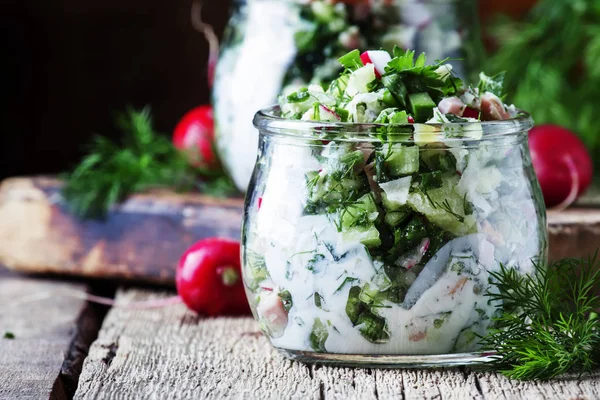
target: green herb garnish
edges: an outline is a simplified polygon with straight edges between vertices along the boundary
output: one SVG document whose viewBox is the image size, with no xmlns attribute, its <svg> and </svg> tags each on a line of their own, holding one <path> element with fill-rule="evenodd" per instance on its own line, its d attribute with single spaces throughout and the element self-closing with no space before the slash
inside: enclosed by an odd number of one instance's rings
<svg viewBox="0 0 600 400">
<path fill-rule="evenodd" d="M 518 379 L 540 379 L 545 380 L 567 373 L 581 373 L 590 372 L 600 364 L 600 321 L 597 312 L 600 307 L 600 264 L 595 256 L 585 260 L 567 259 L 556 262 L 547 268 L 539 263 L 534 265 L 536 277 L 524 276 L 517 270 L 502 266 L 499 272 L 489 272 L 496 281 L 498 291 L 493 293 L 487 293 L 491 301 L 498 302 L 503 305 L 503 312 L 492 320 L 495 326 L 482 341 L 484 349 L 497 352 L 497 359 L 494 366 L 508 377 Z"/>
<path fill-rule="evenodd" d="M 8 339 L 10 340 L 15 339 L 15 335 L 12 332 L 6 331 L 3 336 L 4 339 Z"/>
<path fill-rule="evenodd" d="M 153 129 L 149 108 L 138 112 L 130 110 L 116 120 L 124 135 L 119 143 L 113 142 L 103 137 L 96 138 L 88 154 L 74 170 L 65 176 L 65 184 L 62 193 L 72 212 L 78 216 L 85 218 L 92 217 L 96 218 L 105 216 L 111 206 L 121 201 L 130 194 L 154 188 L 167 187 L 177 190 L 190 190 L 198 187 L 198 177 L 210 173 L 191 165 L 186 157 L 173 146 L 169 138 L 158 133 Z M 233 186 L 227 179 L 222 177 L 211 184 L 204 184 L 205 191 L 216 195 L 231 194 Z"/>
</svg>

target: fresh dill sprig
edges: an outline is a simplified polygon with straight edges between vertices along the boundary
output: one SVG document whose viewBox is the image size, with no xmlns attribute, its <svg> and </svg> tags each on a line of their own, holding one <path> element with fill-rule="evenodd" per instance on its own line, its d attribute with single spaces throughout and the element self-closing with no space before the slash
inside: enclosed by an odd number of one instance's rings
<svg viewBox="0 0 600 400">
<path fill-rule="evenodd" d="M 538 263 L 534 264 L 535 274 L 523 276 L 516 269 L 503 267 L 497 272 L 490 272 L 497 286 L 497 291 L 488 294 L 491 301 L 502 303 L 503 312 L 493 320 L 494 328 L 482 339 L 483 349 L 498 352 L 493 365 L 509 378 L 525 380 L 535 379 L 546 380 L 567 373 L 583 373 L 590 372 L 600 364 L 600 320 L 597 313 L 600 306 L 600 266 L 596 255 L 585 260 L 581 259 L 567 259 L 559 261 L 546 267 Z"/>
<path fill-rule="evenodd" d="M 184 155 L 173 146 L 169 138 L 158 133 L 153 128 L 149 107 L 140 111 L 128 110 L 127 113 L 118 117 L 117 124 L 123 133 L 123 137 L 119 144 L 98 136 L 93 143 L 89 152 L 72 172 L 65 175 L 65 183 L 62 193 L 71 211 L 80 218 L 99 218 L 105 216 L 112 205 L 121 201 L 130 194 L 158 187 L 167 187 L 180 191 L 191 190 L 200 186 L 199 179 L 203 172 L 192 166 Z M 231 193 L 232 184 L 216 178 L 214 186 L 203 186 L 207 189 L 214 190 L 216 194 Z"/>
</svg>

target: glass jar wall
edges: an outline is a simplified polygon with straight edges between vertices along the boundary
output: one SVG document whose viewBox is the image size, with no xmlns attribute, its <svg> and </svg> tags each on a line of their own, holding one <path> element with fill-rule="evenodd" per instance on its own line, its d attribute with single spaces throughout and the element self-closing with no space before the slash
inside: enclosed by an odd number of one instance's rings
<svg viewBox="0 0 600 400">
<path fill-rule="evenodd" d="M 258 136 L 250 122 L 256 110 L 276 103 L 278 93 L 311 83 L 328 83 L 339 74 L 338 58 L 354 48 L 365 50 L 382 48 L 390 51 L 396 46 L 426 53 L 431 61 L 448 57 L 459 59 L 453 63 L 459 76 L 467 79 L 473 71 L 478 71 L 481 53 L 475 0 L 355 0 L 351 1 L 305 0 L 236 0 L 221 48 L 213 94 L 217 134 L 217 146 L 225 167 L 240 190 L 246 190 L 255 161 Z"/>
<path fill-rule="evenodd" d="M 533 121 L 525 114 L 513 120 L 439 125 L 338 124 L 281 119 L 275 108 L 258 113 L 254 121 L 260 132 L 259 155 L 247 196 L 242 239 L 243 274 L 248 297 L 255 317 L 273 345 L 290 357 L 308 361 L 333 362 L 351 365 L 455 365 L 477 361 L 478 339 L 488 331 L 493 315 L 503 307 L 486 296 L 497 290 L 490 273 L 499 270 L 501 264 L 522 274 L 533 274 L 533 262 L 545 262 L 547 245 L 546 220 L 542 196 L 530 160 L 527 135 Z"/>
</svg>

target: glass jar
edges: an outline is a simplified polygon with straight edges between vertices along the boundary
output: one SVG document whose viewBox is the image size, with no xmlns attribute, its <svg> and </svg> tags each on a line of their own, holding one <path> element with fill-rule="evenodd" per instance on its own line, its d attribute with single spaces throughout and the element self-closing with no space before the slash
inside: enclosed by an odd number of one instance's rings
<svg viewBox="0 0 600 400">
<path fill-rule="evenodd" d="M 383 48 L 390 51 L 396 46 L 426 53 L 431 62 L 451 56 L 458 75 L 464 78 L 480 71 L 481 46 L 475 0 L 352 0 L 334 2 L 326 0 L 236 0 L 233 6 L 232 15 L 225 33 L 217 66 L 213 97 L 218 151 L 225 167 L 240 190 L 246 190 L 255 161 L 258 136 L 250 122 L 256 110 L 276 103 L 277 97 L 285 88 L 296 88 L 311 82 L 329 82 L 338 76 L 341 68 L 336 59 L 357 47 L 363 50 Z"/>
<path fill-rule="evenodd" d="M 385 125 L 299 121 L 280 118 L 277 106 L 257 113 L 253 122 L 260 132 L 258 158 L 246 199 L 242 236 L 243 277 L 253 314 L 272 344 L 290 358 L 311 362 L 330 362 L 348 365 L 414 366 L 466 364 L 483 360 L 478 352 L 478 335 L 486 335 L 493 316 L 503 307 L 486 296 L 498 290 L 489 274 L 504 265 L 526 275 L 534 273 L 533 262 L 545 262 L 547 250 L 546 216 L 542 195 L 531 163 L 527 135 L 533 121 L 525 112 L 512 120 L 475 123 Z"/>
</svg>

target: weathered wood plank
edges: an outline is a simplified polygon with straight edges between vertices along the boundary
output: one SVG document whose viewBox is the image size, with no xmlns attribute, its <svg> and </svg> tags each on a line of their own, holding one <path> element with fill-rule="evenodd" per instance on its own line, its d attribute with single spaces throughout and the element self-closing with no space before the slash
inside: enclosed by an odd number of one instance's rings
<svg viewBox="0 0 600 400">
<path fill-rule="evenodd" d="M 127 279 L 173 285 L 176 264 L 183 252 L 194 242 L 204 237 L 219 236 L 239 238 L 242 212 L 242 199 L 218 199 L 192 194 L 176 194 L 172 192 L 157 192 L 135 195 L 111 211 L 105 220 L 80 220 L 69 213 L 60 195 L 61 181 L 49 178 L 11 178 L 0 183 L 0 262 L 11 268 L 27 272 L 48 273 L 94 277 Z"/>
<path fill-rule="evenodd" d="M 11 178 L 0 183 L 0 263 L 25 272 L 65 274 L 92 277 L 126 279 L 170 285 L 174 283 L 176 263 L 183 252 L 195 241 L 205 237 L 220 236 L 239 238 L 243 207 L 242 198 L 217 199 L 195 194 L 177 194 L 166 191 L 133 195 L 121 205 L 113 209 L 104 221 L 81 221 L 70 214 L 61 200 L 59 180 L 46 178 Z M 600 208 L 575 208 L 558 213 L 549 211 L 550 258 L 554 260 L 566 257 L 583 257 L 595 252 L 600 245 Z"/>
<path fill-rule="evenodd" d="M 87 286 L 80 284 L 64 283 L 46 280 L 26 278 L 8 272 L 0 266 L 0 399 L 24 399 L 65 398 L 74 393 L 82 361 L 99 328 L 100 321 L 97 308 L 87 306 L 85 301 L 59 296 L 41 301 L 13 306 L 14 302 L 23 296 L 68 290 L 85 290 Z M 14 339 L 3 338 L 6 331 L 15 335 Z"/>
<path fill-rule="evenodd" d="M 492 372 L 457 369 L 423 370 L 390 370 L 310 366 L 286 360 L 271 347 L 251 318 L 227 318 L 205 319 L 194 316 L 181 304 L 164 309 L 148 310 L 132 310 L 113 308 L 107 316 L 97 341 L 92 345 L 82 373 L 75 399 L 182 399 L 187 398 L 220 399 L 224 398 L 295 399 L 482 399 L 600 399 L 600 373 L 582 380 L 557 380 L 546 383 L 532 383 L 512 382 Z M 117 293 L 117 300 L 123 305 L 132 301 L 159 298 L 167 295 L 146 291 L 130 290 Z"/>
</svg>

